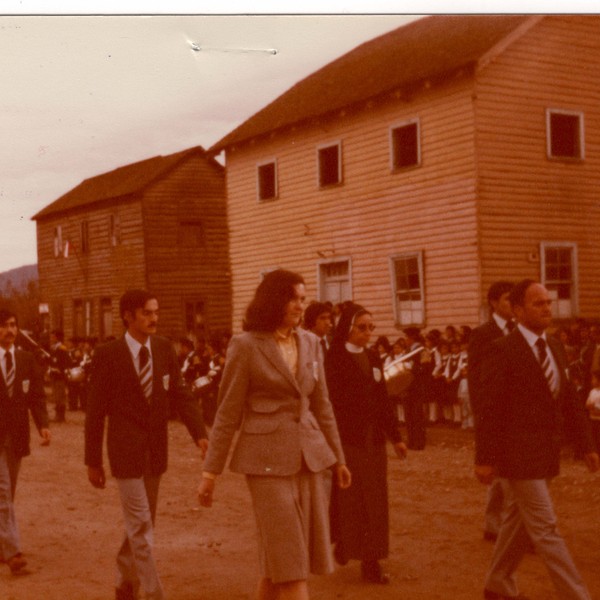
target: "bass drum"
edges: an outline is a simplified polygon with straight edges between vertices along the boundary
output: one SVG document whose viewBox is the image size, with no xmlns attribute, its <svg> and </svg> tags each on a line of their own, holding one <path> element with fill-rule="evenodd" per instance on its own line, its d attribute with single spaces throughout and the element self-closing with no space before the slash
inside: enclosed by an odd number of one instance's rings
<svg viewBox="0 0 600 600">
<path fill-rule="evenodd" d="M 78 366 L 79 367 L 74 367 L 67 370 L 67 379 L 71 382 L 83 382 L 85 379 L 85 372 L 83 368 Z"/>
<path fill-rule="evenodd" d="M 399 396 L 409 387 L 412 382 L 414 377 L 407 365 L 404 357 L 400 357 L 384 367 L 384 377 L 389 397 L 390 396 Z"/>
</svg>

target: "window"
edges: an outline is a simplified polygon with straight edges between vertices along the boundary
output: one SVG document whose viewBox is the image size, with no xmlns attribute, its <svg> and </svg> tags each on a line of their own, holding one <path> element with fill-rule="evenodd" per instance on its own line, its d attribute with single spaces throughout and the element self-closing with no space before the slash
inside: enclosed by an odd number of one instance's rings
<svg viewBox="0 0 600 600">
<path fill-rule="evenodd" d="M 179 225 L 178 238 L 179 245 L 185 247 L 205 247 L 205 238 L 203 225 L 200 220 L 188 220 L 186 221 L 181 221 Z"/>
<path fill-rule="evenodd" d="M 257 174 L 258 178 L 258 197 L 259 201 L 274 200 L 277 196 L 277 186 L 276 163 L 274 160 L 266 163 L 259 165 Z"/>
<path fill-rule="evenodd" d="M 584 144 L 583 113 L 565 111 L 554 109 L 547 109 L 547 154 L 549 158 L 568 159 L 584 159 Z"/>
<path fill-rule="evenodd" d="M 335 304 L 352 299 L 352 290 L 350 274 L 351 270 L 350 259 L 337 259 L 333 261 L 322 262 L 318 266 L 319 290 L 319 300 L 323 302 L 329 301 Z"/>
<path fill-rule="evenodd" d="M 318 181 L 319 187 L 324 187 L 341 183 L 342 179 L 341 166 L 341 144 L 337 143 L 336 144 L 324 146 L 317 149 L 318 171 Z"/>
<path fill-rule="evenodd" d="M 419 123 L 416 119 L 392 127 L 390 131 L 391 151 L 391 166 L 392 170 L 398 170 L 420 165 L 420 138 Z"/>
<path fill-rule="evenodd" d="M 578 293 L 577 276 L 577 244 L 566 242 L 542 242 L 541 247 L 541 262 L 542 282 L 549 291 L 553 301 L 552 305 L 553 317 L 558 318 L 570 318 L 577 315 Z"/>
<path fill-rule="evenodd" d="M 54 252 L 54 256 L 57 257 L 61 256 L 63 251 L 62 232 L 62 227 L 59 225 L 54 228 L 53 246 Z"/>
<path fill-rule="evenodd" d="M 422 252 L 397 255 L 391 258 L 392 280 L 392 285 L 394 296 L 394 307 L 396 323 L 402 326 L 423 326 L 425 322 L 423 276 L 423 263 Z"/>
<path fill-rule="evenodd" d="M 73 301 L 73 337 L 84 337 L 84 328 L 83 303 L 81 299 L 77 299 Z"/>
<path fill-rule="evenodd" d="M 119 215 L 115 214 L 111 214 L 109 218 L 109 231 L 110 245 L 114 247 L 121 243 L 121 228 L 120 219 Z"/>
<path fill-rule="evenodd" d="M 205 326 L 204 317 L 205 305 L 204 301 L 191 299 L 184 302 L 184 314 L 186 333 L 195 336 L 203 336 L 205 333 Z"/>
<path fill-rule="evenodd" d="M 113 335 L 112 299 L 110 298 L 101 298 L 100 303 L 100 318 L 101 336 L 103 340 Z"/>
<path fill-rule="evenodd" d="M 89 225 L 88 221 L 82 221 L 80 225 L 80 242 L 81 254 L 89 254 Z"/>
</svg>

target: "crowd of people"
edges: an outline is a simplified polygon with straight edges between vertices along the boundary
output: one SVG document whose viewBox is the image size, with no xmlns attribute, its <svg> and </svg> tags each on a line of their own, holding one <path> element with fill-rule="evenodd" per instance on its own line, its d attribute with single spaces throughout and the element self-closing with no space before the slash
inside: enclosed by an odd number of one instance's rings
<svg viewBox="0 0 600 600">
<path fill-rule="evenodd" d="M 518 591 L 514 573 L 526 548 L 533 548 L 546 565 L 562 599 L 590 600 L 588 593 L 558 532 L 546 485 L 558 472 L 560 447 L 566 437 L 592 472 L 599 468 L 600 416 L 600 326 L 581 319 L 551 330 L 551 301 L 547 290 L 535 281 L 497 282 L 488 290 L 489 321 L 477 328 L 448 326 L 443 330 L 408 327 L 392 342 L 385 336 L 374 337 L 375 323 L 370 309 L 350 301 L 336 306 L 315 301 L 305 307 L 305 283 L 299 274 L 277 269 L 264 277 L 246 311 L 241 335 L 223 334 L 210 343 L 201 338 L 170 340 L 157 336 L 158 299 L 144 290 L 130 290 L 120 300 L 120 312 L 126 335 L 95 345 L 88 340 L 64 340 L 60 331 L 53 331 L 39 361 L 15 346 L 18 327 L 15 314 L 0 310 L 0 362 L 3 378 L 0 396 L 0 559 L 15 575 L 25 573 L 27 562 L 20 549 L 13 502 L 20 460 L 29 453 L 28 409 L 45 445 L 51 441 L 44 386 L 51 387 L 56 421 L 64 421 L 66 410 L 85 410 L 85 460 L 91 485 L 102 490 L 107 482 L 103 461 L 104 430 L 111 473 L 117 482 L 126 529 L 117 554 L 116 600 L 135 600 L 141 592 L 149 599 L 163 600 L 165 595 L 151 551 L 160 478 L 167 468 L 168 420 L 180 418 L 204 459 L 198 494 L 200 504 L 210 508 L 224 466 L 245 476 L 254 509 L 260 561 L 258 600 L 308 600 L 308 574 L 332 572 L 334 561 L 343 566 L 351 560 L 360 561 L 362 580 L 375 585 L 391 581 L 381 563 L 389 553 L 389 529 L 386 442 L 390 442 L 399 460 L 426 447 L 426 427 L 443 424 L 475 432 L 475 476 L 489 487 L 483 537 L 496 542 L 494 557 L 485 583 L 484 598 L 526 600 Z"/>
</svg>

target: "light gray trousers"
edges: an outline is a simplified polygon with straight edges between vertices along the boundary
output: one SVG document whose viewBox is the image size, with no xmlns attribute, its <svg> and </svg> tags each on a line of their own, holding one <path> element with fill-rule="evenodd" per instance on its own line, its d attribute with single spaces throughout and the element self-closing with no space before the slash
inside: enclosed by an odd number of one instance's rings
<svg viewBox="0 0 600 600">
<path fill-rule="evenodd" d="M 19 533 L 15 515 L 14 504 L 14 497 L 16 488 L 17 478 L 20 466 L 21 460 L 16 458 L 10 446 L 9 437 L 6 442 L 0 449 L 0 559 L 7 560 L 20 552 L 20 544 Z"/>
<path fill-rule="evenodd" d="M 118 589 L 130 584 L 136 592 L 141 586 L 147 600 L 165 600 L 164 592 L 157 571 L 152 552 L 153 544 L 153 526 L 155 518 L 160 477 L 145 476 L 140 478 L 124 479 L 116 479 L 118 486 L 125 523 L 125 536 L 117 556 L 117 576 L 116 585 Z"/>
<path fill-rule="evenodd" d="M 518 592 L 515 574 L 517 568 L 527 550 L 530 539 L 534 546 L 536 554 L 541 558 L 545 565 L 561 600 L 591 600 L 589 593 L 556 526 L 556 519 L 547 480 L 518 480 L 500 479 L 506 502 L 502 522 L 485 585 L 486 589 L 507 596 L 516 596 Z"/>
</svg>

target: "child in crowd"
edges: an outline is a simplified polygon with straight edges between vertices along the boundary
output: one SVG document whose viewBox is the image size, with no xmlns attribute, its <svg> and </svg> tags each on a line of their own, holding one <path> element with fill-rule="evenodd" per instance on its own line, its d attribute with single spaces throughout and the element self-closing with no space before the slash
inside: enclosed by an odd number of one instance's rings
<svg viewBox="0 0 600 600">
<path fill-rule="evenodd" d="M 590 418 L 592 422 L 592 431 L 597 450 L 600 449 L 600 370 L 593 370 L 591 377 L 591 381 L 592 387 L 589 393 L 586 403 L 586 407 L 589 412 Z"/>
</svg>

